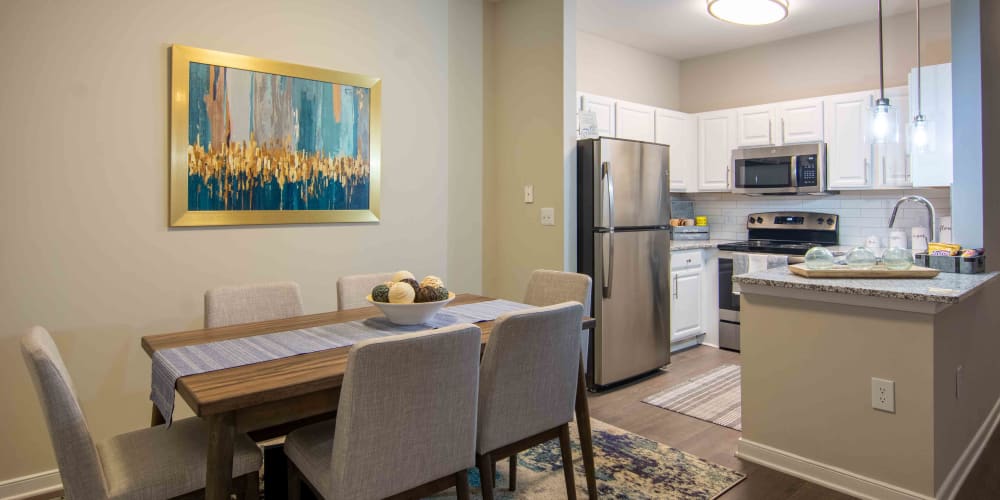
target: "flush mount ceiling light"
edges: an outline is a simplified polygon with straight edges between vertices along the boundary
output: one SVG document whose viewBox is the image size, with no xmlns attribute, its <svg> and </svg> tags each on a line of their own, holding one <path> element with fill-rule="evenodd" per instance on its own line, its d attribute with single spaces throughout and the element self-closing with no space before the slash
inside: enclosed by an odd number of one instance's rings
<svg viewBox="0 0 1000 500">
<path fill-rule="evenodd" d="M 714 17 L 720 20 L 732 23 L 746 25 L 763 25 L 775 23 L 787 17 L 788 13 L 788 0 L 707 0 L 708 12 Z"/>
</svg>

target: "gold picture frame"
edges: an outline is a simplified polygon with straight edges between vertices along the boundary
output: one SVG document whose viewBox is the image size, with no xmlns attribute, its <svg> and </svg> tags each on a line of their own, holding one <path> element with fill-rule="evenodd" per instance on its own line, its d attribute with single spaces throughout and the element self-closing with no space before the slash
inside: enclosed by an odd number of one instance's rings
<svg viewBox="0 0 1000 500">
<path fill-rule="evenodd" d="M 170 138 L 169 227 L 378 222 L 380 211 L 381 109 L 381 79 L 373 77 L 179 45 L 170 46 Z M 197 83 L 195 97 L 192 103 L 192 83 Z M 192 125 L 191 110 L 198 111 Z M 255 114 L 256 106 L 267 109 Z"/>
</svg>

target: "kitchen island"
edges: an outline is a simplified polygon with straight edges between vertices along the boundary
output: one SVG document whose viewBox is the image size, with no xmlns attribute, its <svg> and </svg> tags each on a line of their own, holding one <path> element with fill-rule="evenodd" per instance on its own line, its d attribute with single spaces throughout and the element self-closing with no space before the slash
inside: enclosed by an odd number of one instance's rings
<svg viewBox="0 0 1000 500">
<path fill-rule="evenodd" d="M 941 274 L 931 279 L 809 279 L 793 275 L 786 267 L 733 277 L 741 287 L 743 432 L 737 456 L 863 498 L 948 498 L 956 491 L 1000 417 L 1000 361 L 1000 281 L 995 273 L 973 275 Z M 873 388 L 873 377 L 894 383 L 885 397 Z M 872 408 L 886 397 L 895 401 L 891 412 Z"/>
</svg>

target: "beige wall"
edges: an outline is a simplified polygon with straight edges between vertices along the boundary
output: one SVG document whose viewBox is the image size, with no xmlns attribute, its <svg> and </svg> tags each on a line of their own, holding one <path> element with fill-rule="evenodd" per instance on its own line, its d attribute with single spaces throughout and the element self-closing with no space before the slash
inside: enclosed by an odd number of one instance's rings
<svg viewBox="0 0 1000 500">
<path fill-rule="evenodd" d="M 762 295 L 743 288 L 741 315 L 743 439 L 930 497 L 942 492 L 945 482 L 1000 398 L 1000 369 L 995 358 L 1000 345 L 995 326 L 1000 320 L 1000 280 L 995 280 L 970 297 L 933 315 L 826 302 L 818 296 L 808 300 L 792 298 L 792 291 L 779 297 Z M 874 377 L 895 381 L 896 413 L 886 413 L 870 408 L 870 379 Z M 956 368 L 961 367 L 962 375 L 956 380 Z"/>
<path fill-rule="evenodd" d="M 927 495 L 934 493 L 933 426 L 933 316 L 753 294 L 743 292 L 741 303 L 741 339 L 743 438 L 796 455 Z M 872 376 L 895 381 L 897 413 L 891 414 L 871 409 L 869 384 Z"/>
<path fill-rule="evenodd" d="M 448 219 L 448 284 L 452 289 L 472 293 L 482 293 L 483 149 L 483 0 L 449 0 L 448 45 L 449 58 L 448 79 L 449 140 L 448 203 L 447 215 Z"/>
<path fill-rule="evenodd" d="M 522 299 L 530 272 L 539 268 L 562 269 L 564 264 L 564 244 L 567 216 L 564 206 L 564 170 L 566 163 L 565 138 L 574 132 L 566 121 L 567 104 L 564 74 L 567 57 L 573 54 L 564 50 L 565 10 L 573 0 L 556 0 L 540 2 L 532 0 L 507 0 L 487 4 L 484 33 L 485 103 L 487 122 L 485 129 L 484 196 L 484 290 L 487 294 L 511 299 Z M 540 226 L 540 210 L 543 206 L 555 208 L 555 226 Z M 534 204 L 522 203 L 523 187 L 526 183 L 534 186 Z"/>
<path fill-rule="evenodd" d="M 647 105 L 671 109 L 680 109 L 680 64 L 675 60 L 628 46 L 587 32 L 576 31 L 576 82 L 578 91 L 605 96 Z"/>
<path fill-rule="evenodd" d="M 0 481 L 55 468 L 40 410 L 18 352 L 17 338 L 32 323 L 52 330 L 73 376 L 96 438 L 149 425 L 149 360 L 139 346 L 140 335 L 197 327 L 202 323 L 202 292 L 215 285 L 290 279 L 302 284 L 307 313 L 335 308 L 335 280 L 342 274 L 406 268 L 418 274 L 441 273 L 473 289 L 480 271 L 475 241 L 467 258 L 456 256 L 449 234 L 474 239 L 480 230 L 475 204 L 456 192 L 478 192 L 480 150 L 475 138 L 448 135 L 482 126 L 475 89 L 449 92 L 456 79 L 477 71 L 482 52 L 451 47 L 449 43 L 476 43 L 480 8 L 435 1 L 298 0 L 293 3 L 247 0 L 148 2 L 41 2 L 14 0 L 0 4 L 0 67 L 4 67 L 4 91 L 0 93 L 0 147 L 3 151 L 0 205 L 5 213 L 0 248 L 0 378 L 4 384 L 0 439 L 8 449 L 0 459 Z M 383 77 L 383 153 L 382 222 L 374 224 L 257 227 L 167 230 L 167 48 L 171 42 Z M 461 26 L 461 32 L 449 35 L 449 26 Z M 448 112 L 453 106 L 470 106 L 460 112 Z"/>
<path fill-rule="evenodd" d="M 696 112 L 878 88 L 879 82 L 876 24 L 872 22 L 849 26 L 703 57 L 686 60 L 680 63 L 681 111 Z M 884 27 L 886 75 L 886 87 L 906 85 L 908 70 L 916 65 L 915 19 L 912 13 L 885 19 Z M 924 9 L 921 21 L 922 29 L 923 64 L 936 64 L 951 61 L 950 36 L 950 5 Z"/>
</svg>

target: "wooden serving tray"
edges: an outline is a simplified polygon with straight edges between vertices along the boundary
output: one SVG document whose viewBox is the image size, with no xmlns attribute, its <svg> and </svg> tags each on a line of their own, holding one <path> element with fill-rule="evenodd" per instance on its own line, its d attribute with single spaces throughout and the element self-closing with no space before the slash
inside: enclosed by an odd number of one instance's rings
<svg viewBox="0 0 1000 500">
<path fill-rule="evenodd" d="M 890 270 L 881 264 L 867 270 L 850 269 L 845 265 L 837 265 L 829 269 L 810 269 L 803 263 L 788 266 L 793 274 L 808 278 L 856 278 L 879 279 L 904 279 L 933 278 L 939 274 L 940 270 L 913 265 L 909 270 Z"/>
</svg>

